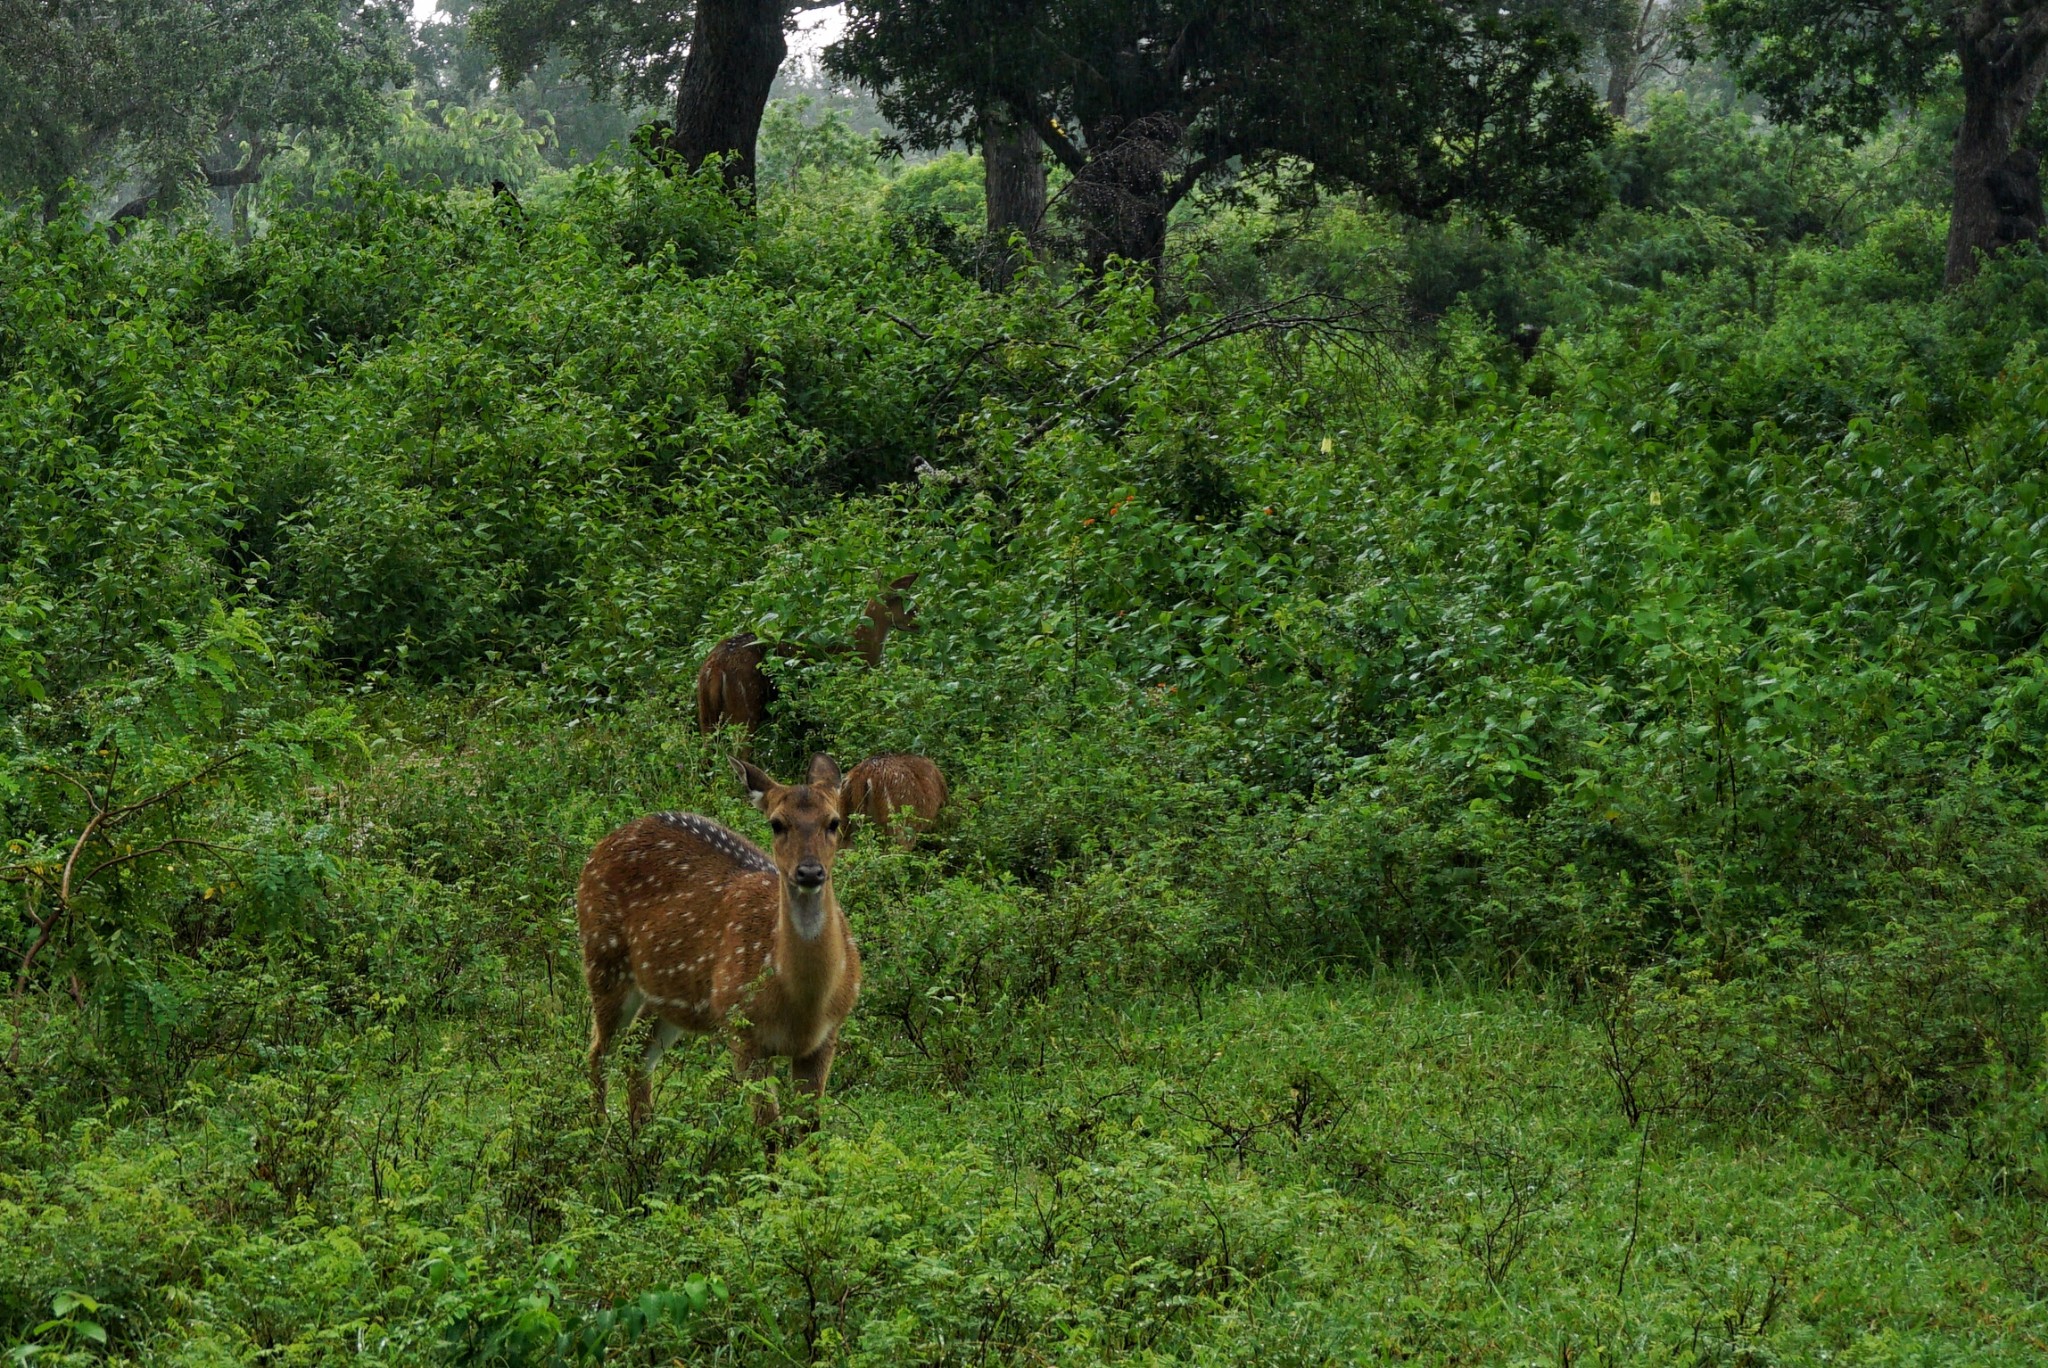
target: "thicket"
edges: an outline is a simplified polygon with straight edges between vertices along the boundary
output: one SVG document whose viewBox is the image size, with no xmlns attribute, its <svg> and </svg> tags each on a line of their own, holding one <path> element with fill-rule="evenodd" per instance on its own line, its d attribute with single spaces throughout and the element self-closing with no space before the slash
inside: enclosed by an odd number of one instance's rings
<svg viewBox="0 0 2048 1368">
<path fill-rule="evenodd" d="M 824 641 L 849 631 L 877 578 L 917 570 L 920 622 L 873 672 L 830 657 L 793 675 L 762 752 L 784 774 L 812 750 L 917 749 L 941 761 L 962 801 L 943 839 L 915 857 L 864 851 L 851 876 L 870 975 L 861 1013 L 958 1089 L 1021 1068 L 1049 1013 L 1100 993 L 1204 992 L 1402 965 L 1552 991 L 1599 1028 L 1615 1103 L 1630 1124 L 1811 1125 L 1851 1138 L 1955 1131 L 1987 1191 L 2048 1197 L 2042 1043 L 2048 979 L 2048 473 L 2048 269 L 2033 251 L 2005 253 L 1962 291 L 1939 290 L 1943 223 L 1917 190 L 1911 148 L 1796 162 L 1709 113 L 1669 103 L 1611 153 L 1618 206 L 1566 246 L 1401 224 L 1345 203 L 1298 222 L 1221 204 L 1182 216 L 1191 243 L 1162 307 L 1146 280 L 1027 273 L 1003 295 L 974 284 L 945 166 L 857 193 L 797 164 L 750 217 L 706 181 L 603 165 L 543 182 L 521 205 L 345 177 L 247 243 L 149 225 L 115 241 L 81 214 L 9 217 L 0 233 L 0 684 L 8 693 L 0 790 L 6 884 L 8 1161 L 26 1173 L 93 1117 L 179 1115 L 229 1092 L 254 1141 L 263 1212 L 304 1214 L 322 1185 L 339 1039 L 403 1054 L 536 979 L 575 978 L 563 903 L 583 850 L 611 824 L 653 805 L 740 811 L 685 721 L 695 663 L 728 631 Z M 565 1356 L 711 1305 L 710 1284 L 594 1330 L 555 1293 L 422 1248 L 451 1354 Z M 76 1345 L 86 1302 L 54 1309 L 30 1262 L 0 1274 L 7 1333 Z M 504 1182 L 561 1181 L 544 1115 L 515 1143 Z M 126 1305 L 177 1316 L 173 1267 L 106 1277 Z M 539 1248 L 563 1211 L 536 1195 L 528 1234 Z M 1507 336 L 1524 321 L 1549 329 L 1526 358 Z"/>
</svg>

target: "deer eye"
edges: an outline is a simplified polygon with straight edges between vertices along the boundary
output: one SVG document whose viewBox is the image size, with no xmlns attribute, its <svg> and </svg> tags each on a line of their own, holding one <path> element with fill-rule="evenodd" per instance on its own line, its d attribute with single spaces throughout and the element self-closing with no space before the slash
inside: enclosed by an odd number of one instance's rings
<svg viewBox="0 0 2048 1368">
<path fill-rule="evenodd" d="M 788 829 L 787 823 L 779 819 L 772 819 L 770 824 L 772 833 L 778 836 L 786 833 Z"/>
<path fill-rule="evenodd" d="M 827 827 L 828 832 L 837 833 L 840 829 L 841 823 L 838 817 L 828 820 Z"/>
</svg>

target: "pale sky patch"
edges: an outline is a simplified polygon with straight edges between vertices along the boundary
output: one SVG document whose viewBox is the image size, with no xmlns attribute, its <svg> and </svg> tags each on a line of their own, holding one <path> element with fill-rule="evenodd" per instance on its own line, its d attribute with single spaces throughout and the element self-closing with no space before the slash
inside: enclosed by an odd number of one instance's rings
<svg viewBox="0 0 2048 1368">
<path fill-rule="evenodd" d="M 834 5 L 797 14 L 788 37 L 789 52 L 792 57 L 814 56 L 843 35 L 847 22 L 843 6 Z M 415 22 L 426 22 L 438 12 L 439 0 L 412 0 L 412 14 Z"/>
</svg>

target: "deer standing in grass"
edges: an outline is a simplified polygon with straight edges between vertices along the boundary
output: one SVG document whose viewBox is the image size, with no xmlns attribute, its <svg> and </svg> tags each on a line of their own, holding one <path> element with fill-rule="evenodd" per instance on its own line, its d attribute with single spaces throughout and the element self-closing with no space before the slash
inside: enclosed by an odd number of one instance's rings
<svg viewBox="0 0 2048 1368">
<path fill-rule="evenodd" d="M 891 831 L 905 849 L 914 846 L 920 834 L 932 824 L 948 799 L 946 779 L 934 762 L 922 756 L 904 753 L 881 753 L 869 756 L 847 773 L 843 787 L 847 816 L 862 816 Z"/>
<path fill-rule="evenodd" d="M 629 1115 L 636 1128 L 648 1115 L 651 1073 L 663 1053 L 681 1034 L 725 1032 L 741 1077 L 767 1078 L 775 1057 L 790 1057 L 796 1085 L 818 1097 L 824 1093 L 840 1027 L 859 994 L 860 964 L 855 942 L 832 890 L 831 874 L 843 835 L 840 769 L 827 754 L 813 757 L 805 784 L 784 787 L 745 760 L 733 763 L 753 802 L 770 820 L 772 855 L 715 820 L 669 811 L 640 818 L 613 831 L 598 844 L 584 866 L 576 897 L 585 975 L 594 1010 L 589 1069 L 597 1117 L 605 1116 L 606 1056 L 615 1038 L 645 1012 L 654 1017 L 654 1030 L 632 1077 Z M 780 1113 L 771 1091 L 755 1100 L 755 1122 L 772 1125 Z"/>
<path fill-rule="evenodd" d="M 751 633 L 741 633 L 718 642 L 700 668 L 696 683 L 696 702 L 699 731 L 707 735 L 723 725 L 733 725 L 750 734 L 762 725 L 776 694 L 773 680 L 760 668 L 771 647 Z M 921 630 L 902 596 L 919 577 L 915 572 L 890 582 L 881 596 L 869 600 L 864 609 L 868 622 L 855 630 L 853 643 L 822 648 L 824 654 L 858 653 L 870 668 L 879 668 L 885 641 L 892 631 L 915 632 Z M 776 647 L 792 654 L 806 653 L 787 647 Z"/>
</svg>

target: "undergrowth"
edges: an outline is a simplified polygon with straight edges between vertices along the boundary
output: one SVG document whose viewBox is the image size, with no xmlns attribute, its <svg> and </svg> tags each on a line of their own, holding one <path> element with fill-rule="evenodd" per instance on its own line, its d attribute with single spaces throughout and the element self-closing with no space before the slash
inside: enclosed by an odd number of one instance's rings
<svg viewBox="0 0 2048 1368">
<path fill-rule="evenodd" d="M 1297 225 L 1212 205 L 1160 306 L 1146 282 L 1033 269 L 997 295 L 962 273 L 972 253 L 845 189 L 738 214 L 711 183 L 600 165 L 537 187 L 516 219 L 479 197 L 344 180 L 242 244 L 150 226 L 115 242 L 79 214 L 7 219 L 0 237 L 0 666 L 9 1009 L 0 1030 L 0 1324 L 22 1361 L 849 1361 L 2026 1362 L 2047 1340 L 2048 1058 L 2044 1058 L 2048 361 L 2037 354 L 2048 276 L 2037 253 L 2006 253 L 1959 295 L 1935 290 L 1942 223 L 1846 153 L 1759 189 L 1755 149 L 1678 108 L 1617 147 L 1618 210 L 1560 249 L 1403 225 L 1349 204 Z M 919 623 L 873 671 L 828 650 L 789 667 L 759 757 L 786 777 L 813 751 L 918 750 L 953 779 L 954 810 L 915 853 L 857 844 L 839 880 L 869 971 L 818 1139 L 770 1161 L 716 1060 L 683 1050 L 641 1135 L 588 1119 L 568 896 L 584 853 L 613 824 L 660 806 L 750 821 L 690 711 L 695 663 L 732 630 L 818 647 L 846 639 L 875 583 L 913 570 Z M 1394 308 L 1438 310 L 1427 337 L 1392 327 Z M 1525 357 L 1502 332 L 1532 318 L 1549 329 Z"/>
</svg>

